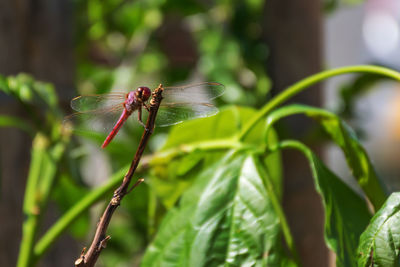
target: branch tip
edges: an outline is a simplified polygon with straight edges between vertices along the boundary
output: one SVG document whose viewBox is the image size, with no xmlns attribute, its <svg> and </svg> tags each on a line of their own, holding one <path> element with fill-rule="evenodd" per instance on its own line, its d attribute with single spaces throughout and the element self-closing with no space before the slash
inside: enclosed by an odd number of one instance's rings
<svg viewBox="0 0 400 267">
<path fill-rule="evenodd" d="M 99 245 L 97 249 L 99 251 L 100 251 L 104 248 L 106 248 L 107 242 L 110 238 L 111 240 L 111 238 L 112 237 L 108 236 L 102 240 Z"/>
<path fill-rule="evenodd" d="M 132 187 L 128 190 L 126 194 L 130 193 L 131 191 L 143 182 L 144 182 L 144 178 L 139 178 L 133 186 L 132 184 Z"/>
<path fill-rule="evenodd" d="M 76 267 L 80 267 L 85 265 L 84 258 L 84 257 L 82 254 L 81 257 L 77 259 L 74 263 L 74 264 Z"/>
</svg>

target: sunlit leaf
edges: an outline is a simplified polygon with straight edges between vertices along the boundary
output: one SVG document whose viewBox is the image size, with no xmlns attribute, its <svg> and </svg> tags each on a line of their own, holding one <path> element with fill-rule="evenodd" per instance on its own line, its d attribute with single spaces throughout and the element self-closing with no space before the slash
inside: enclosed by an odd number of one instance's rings
<svg viewBox="0 0 400 267">
<path fill-rule="evenodd" d="M 154 167 L 151 169 L 153 178 L 150 182 L 157 194 L 163 201 L 165 207 L 171 207 L 186 188 L 192 183 L 193 179 L 204 166 L 208 166 L 219 160 L 228 148 L 220 150 L 216 149 L 211 152 L 204 153 L 200 150 L 191 151 L 187 153 L 182 152 L 171 161 L 171 155 L 167 152 L 178 149 L 195 144 L 212 142 L 216 139 L 223 138 L 231 138 L 241 129 L 242 125 L 252 117 L 255 113 L 254 109 L 246 108 L 230 107 L 222 110 L 216 115 L 211 117 L 189 121 L 176 125 L 172 128 L 163 148 L 159 152 L 159 154 L 167 153 L 165 157 L 159 156 L 149 163 Z M 245 141 L 251 144 L 257 145 L 263 143 L 263 134 L 265 126 L 260 123 L 256 127 L 257 131 L 254 131 Z M 278 177 L 280 164 L 275 162 L 271 165 L 277 174 L 273 177 Z M 272 133 L 271 138 L 275 138 Z"/>
<path fill-rule="evenodd" d="M 277 245 L 280 241 L 280 233 L 279 220 L 274 210 L 263 181 L 265 177 L 261 177 L 253 157 L 242 153 L 240 154 L 226 157 L 200 174 L 191 188 L 183 194 L 179 207 L 171 209 L 164 220 L 155 239 L 148 249 L 144 257 L 142 266 L 166 266 L 170 265 L 189 266 L 216 266 L 226 264 L 233 264 L 239 266 L 264 266 L 278 258 Z"/>
<path fill-rule="evenodd" d="M 381 266 L 399 266 L 400 246 L 400 193 L 393 193 L 379 211 L 375 214 L 366 230 L 362 233 L 358 250 L 358 267 Z"/>
</svg>

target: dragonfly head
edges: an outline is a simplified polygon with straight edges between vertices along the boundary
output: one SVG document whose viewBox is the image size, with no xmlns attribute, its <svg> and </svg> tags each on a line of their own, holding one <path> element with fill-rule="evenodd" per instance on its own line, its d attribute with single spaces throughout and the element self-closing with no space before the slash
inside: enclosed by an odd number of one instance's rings
<svg viewBox="0 0 400 267">
<path fill-rule="evenodd" d="M 151 94 L 151 90 L 147 87 L 138 87 L 136 91 L 136 96 L 144 102 L 148 100 Z"/>
</svg>

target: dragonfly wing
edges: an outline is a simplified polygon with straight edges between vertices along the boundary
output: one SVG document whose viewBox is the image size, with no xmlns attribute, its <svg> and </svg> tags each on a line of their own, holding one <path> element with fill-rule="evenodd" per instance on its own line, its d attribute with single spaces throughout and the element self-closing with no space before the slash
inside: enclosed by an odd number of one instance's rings
<svg viewBox="0 0 400 267">
<path fill-rule="evenodd" d="M 109 133 L 112 129 L 118 120 L 122 113 L 123 109 L 123 105 L 119 105 L 113 106 L 96 110 L 81 112 L 74 113 L 64 118 L 63 127 L 76 130 L 91 131 L 102 133 Z"/>
<path fill-rule="evenodd" d="M 183 121 L 197 118 L 206 117 L 214 115 L 218 113 L 218 109 L 213 105 L 209 103 L 175 103 L 177 104 L 172 104 L 161 106 L 158 111 L 156 119 L 156 126 L 162 127 L 177 124 Z"/>
<path fill-rule="evenodd" d="M 219 83 L 211 82 L 204 82 L 200 83 L 181 86 L 171 87 L 164 87 L 163 98 L 161 105 L 167 105 L 175 103 L 209 103 L 213 99 L 223 94 L 225 89 L 223 85 Z"/>
<path fill-rule="evenodd" d="M 110 108 L 116 105 L 120 105 L 124 104 L 126 93 L 113 93 L 101 95 L 84 95 L 76 97 L 71 100 L 71 108 L 76 111 L 81 112 L 93 111 L 101 109 L 105 109 Z"/>
</svg>

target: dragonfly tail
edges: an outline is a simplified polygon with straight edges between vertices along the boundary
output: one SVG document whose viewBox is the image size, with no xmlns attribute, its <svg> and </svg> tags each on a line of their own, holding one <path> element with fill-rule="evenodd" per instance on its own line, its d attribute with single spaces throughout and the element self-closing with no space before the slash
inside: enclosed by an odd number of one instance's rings
<svg viewBox="0 0 400 267">
<path fill-rule="evenodd" d="M 124 109 L 120 117 L 114 127 L 110 133 L 106 138 L 103 143 L 101 147 L 102 148 L 104 149 L 113 139 L 121 128 L 124 123 L 127 119 L 131 113 L 130 113 L 125 109 Z"/>
</svg>

